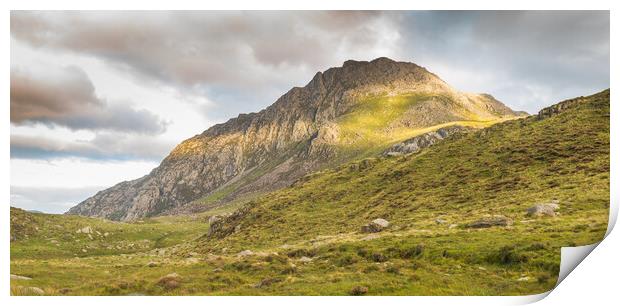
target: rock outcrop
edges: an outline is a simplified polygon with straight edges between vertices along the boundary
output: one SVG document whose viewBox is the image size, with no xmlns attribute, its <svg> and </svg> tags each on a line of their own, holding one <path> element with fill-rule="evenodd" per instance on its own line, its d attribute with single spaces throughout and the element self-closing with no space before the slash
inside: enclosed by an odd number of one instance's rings
<svg viewBox="0 0 620 306">
<path fill-rule="evenodd" d="M 539 217 L 546 216 L 553 217 L 557 215 L 556 211 L 560 208 L 558 204 L 559 203 L 553 202 L 549 203 L 537 204 L 527 209 L 526 215 L 529 217 Z"/>
<path fill-rule="evenodd" d="M 375 219 L 369 223 L 361 227 L 361 232 L 364 233 L 375 233 L 380 232 L 387 228 L 389 226 L 389 222 L 387 220 L 380 218 L 376 218 L 378 219 Z"/>
<path fill-rule="evenodd" d="M 398 156 L 417 152 L 422 149 L 429 147 L 451 135 L 459 133 L 466 133 L 474 129 L 457 125 L 447 127 L 438 129 L 409 139 L 403 142 L 393 145 L 382 153 L 383 156 Z"/>
<path fill-rule="evenodd" d="M 420 128 L 461 120 L 491 120 L 504 117 L 514 117 L 516 113 L 489 95 L 461 93 L 455 90 L 435 75 L 415 64 L 380 58 L 372 61 L 346 61 L 343 66 L 317 73 L 306 86 L 293 88 L 267 108 L 257 113 L 243 114 L 224 123 L 215 125 L 202 133 L 182 142 L 149 174 L 136 180 L 123 182 L 100 192 L 69 210 L 68 214 L 92 216 L 124 221 L 165 214 L 174 214 L 204 210 L 239 197 L 278 189 L 289 185 L 302 176 L 332 163 L 347 161 L 335 158 L 348 147 L 354 147 L 357 142 L 340 144 L 339 120 L 354 110 L 361 102 L 370 97 L 416 95 L 419 101 L 402 111 L 393 122 L 386 123 L 386 139 L 391 140 L 389 130 L 395 128 Z M 217 197 L 209 198 L 217 192 Z"/>
</svg>

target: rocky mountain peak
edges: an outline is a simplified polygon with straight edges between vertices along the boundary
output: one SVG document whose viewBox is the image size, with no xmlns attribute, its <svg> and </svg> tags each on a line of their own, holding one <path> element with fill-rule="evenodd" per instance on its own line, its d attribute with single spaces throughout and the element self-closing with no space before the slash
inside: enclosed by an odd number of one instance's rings
<svg viewBox="0 0 620 306">
<path fill-rule="evenodd" d="M 206 209 L 241 196 L 265 192 L 287 186 L 300 177 L 317 169 L 359 157 L 360 152 L 348 148 L 373 145 L 366 150 L 378 150 L 377 155 L 388 145 L 404 140 L 398 137 L 411 136 L 419 129 L 461 120 L 492 120 L 506 116 L 515 116 L 514 112 L 492 97 L 460 93 L 424 68 L 413 63 L 396 61 L 382 57 L 371 61 L 345 61 L 342 66 L 318 72 L 306 86 L 292 88 L 270 106 L 260 112 L 240 115 L 223 123 L 215 125 L 200 134 L 182 142 L 148 175 L 137 180 L 122 183 L 101 192 L 70 209 L 68 213 L 101 217 L 117 220 L 131 220 L 144 217 Z M 367 122 L 373 122 L 372 131 L 361 131 L 369 128 Z"/>
</svg>

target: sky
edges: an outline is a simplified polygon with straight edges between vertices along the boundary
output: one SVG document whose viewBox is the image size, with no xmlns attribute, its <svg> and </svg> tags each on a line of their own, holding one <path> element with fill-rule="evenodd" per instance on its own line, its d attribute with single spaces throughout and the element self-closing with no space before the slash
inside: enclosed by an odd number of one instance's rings
<svg viewBox="0 0 620 306">
<path fill-rule="evenodd" d="M 179 142 L 240 113 L 256 112 L 268 106 L 292 87 L 306 85 L 316 72 L 339 66 L 346 60 L 371 60 L 380 56 L 415 63 L 426 68 L 457 89 L 466 92 L 489 93 L 513 109 L 535 113 L 541 108 L 572 97 L 591 94 L 610 87 L 610 20 L 608 11 L 399 11 L 379 12 L 373 11 L 249 12 L 239 11 L 63 12 L 11 11 L 10 70 L 11 206 L 59 214 L 104 188 L 148 174 Z"/>
</svg>

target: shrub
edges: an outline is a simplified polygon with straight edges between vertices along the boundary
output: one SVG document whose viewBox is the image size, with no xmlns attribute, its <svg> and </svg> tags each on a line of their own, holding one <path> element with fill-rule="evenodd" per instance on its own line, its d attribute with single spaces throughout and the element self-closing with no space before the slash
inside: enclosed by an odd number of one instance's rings
<svg viewBox="0 0 620 306">
<path fill-rule="evenodd" d="M 291 265 L 284 268 L 281 272 L 281 274 L 295 274 L 297 272 L 297 268 L 296 267 Z"/>
<path fill-rule="evenodd" d="M 356 296 L 365 295 L 367 292 L 368 294 L 368 288 L 363 286 L 356 286 L 351 289 L 350 294 Z"/>
<path fill-rule="evenodd" d="M 317 252 L 315 249 L 309 249 L 311 250 L 305 249 L 295 249 L 297 250 L 292 250 L 287 253 L 288 256 L 291 257 L 296 258 L 305 256 L 308 257 L 312 257 L 316 256 Z"/>
<path fill-rule="evenodd" d="M 407 249 L 401 250 L 400 255 L 401 258 L 407 259 L 416 257 L 421 256 L 424 251 L 425 247 L 423 244 L 419 244 L 414 247 L 413 247 Z"/>
<path fill-rule="evenodd" d="M 534 243 L 528 247 L 527 250 L 530 251 L 536 251 L 545 249 L 547 247 L 542 243 Z"/>
<path fill-rule="evenodd" d="M 388 260 L 388 258 L 384 255 L 380 253 L 373 253 L 371 256 L 372 261 L 377 262 L 384 262 Z"/>
<path fill-rule="evenodd" d="M 400 269 L 398 267 L 394 266 L 389 266 L 386 270 L 386 272 L 394 274 L 398 274 L 400 273 Z"/>
<path fill-rule="evenodd" d="M 515 246 L 505 246 L 500 248 L 497 253 L 492 255 L 488 258 L 489 262 L 503 264 L 503 265 L 518 264 L 525 263 L 529 260 L 527 256 L 516 251 Z"/>
<path fill-rule="evenodd" d="M 336 265 L 340 267 L 347 266 L 353 264 L 357 262 L 357 259 L 350 255 L 346 255 L 346 256 L 341 257 L 336 260 Z"/>
</svg>

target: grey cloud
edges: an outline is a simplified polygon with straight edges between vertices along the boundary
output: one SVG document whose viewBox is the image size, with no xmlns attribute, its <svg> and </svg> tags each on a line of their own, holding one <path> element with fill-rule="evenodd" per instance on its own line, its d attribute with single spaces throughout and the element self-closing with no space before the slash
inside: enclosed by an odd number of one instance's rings
<svg viewBox="0 0 620 306">
<path fill-rule="evenodd" d="M 11 12 L 11 33 L 14 38 L 27 42 L 34 46 L 69 50 L 93 55 L 127 67 L 138 73 L 167 82 L 175 82 L 189 86 L 201 85 L 206 82 L 223 84 L 240 83 L 262 84 L 253 73 L 247 76 L 248 72 L 260 72 L 261 66 L 304 65 L 323 65 L 331 62 L 334 52 L 344 44 L 362 48 L 373 44 L 380 38 L 374 29 L 373 22 L 383 17 L 384 13 L 376 12 L 267 12 L 220 11 L 212 12 Z"/>
<path fill-rule="evenodd" d="M 97 186 L 78 188 L 56 188 L 34 187 L 10 186 L 10 205 L 16 207 L 28 210 L 35 210 L 50 213 L 64 213 L 71 207 L 91 196 L 100 190 L 106 188 L 102 186 Z"/>
<path fill-rule="evenodd" d="M 459 81 L 461 89 L 472 89 L 488 92 L 512 106 L 534 112 L 542 107 L 566 98 L 593 93 L 609 87 L 610 52 L 609 47 L 609 11 L 603 11 L 472 11 L 456 12 L 410 12 L 402 33 L 407 45 L 402 55 L 422 62 L 430 67 L 443 66 L 465 72 L 472 78 Z M 470 80 L 477 76 L 484 80 L 477 84 Z M 439 75 L 450 80 L 450 75 Z"/>
<path fill-rule="evenodd" d="M 81 158 L 95 160 L 115 161 L 132 160 L 144 160 L 161 161 L 166 154 L 172 149 L 173 144 L 165 143 L 151 137 L 124 135 L 116 133 L 109 134 L 97 134 L 95 138 L 89 141 L 60 141 L 39 137 L 15 135 L 11 135 L 11 158 L 18 159 L 35 159 L 48 160 L 64 158 Z"/>
<path fill-rule="evenodd" d="M 153 82 L 175 87 L 181 92 L 199 95 L 225 96 L 230 98 L 213 102 L 224 106 L 207 109 L 209 118 L 233 117 L 236 113 L 221 110 L 253 104 L 257 107 L 248 110 L 255 111 L 274 102 L 276 98 L 293 86 L 303 85 L 317 71 L 338 65 L 353 56 L 352 52 L 368 52 L 381 44 L 385 36 L 380 25 L 390 25 L 396 14 L 381 12 L 332 12 L 328 11 L 304 12 L 289 11 L 285 12 L 203 11 L 178 12 L 28 12 L 11 12 L 11 34 L 14 39 L 44 50 L 64 51 L 95 57 L 134 76 L 140 81 Z M 237 91 L 251 100 L 242 100 L 228 94 Z M 368 59 L 392 54 L 368 54 Z M 227 93 L 218 93 L 222 87 Z"/>
<path fill-rule="evenodd" d="M 16 69 L 11 71 L 10 98 L 10 108 L 11 122 L 18 125 L 41 123 L 50 126 L 62 126 L 74 130 L 108 130 L 142 134 L 159 134 L 165 131 L 166 123 L 157 116 L 146 110 L 137 110 L 126 104 L 110 104 L 95 95 L 95 89 L 89 78 L 79 67 L 68 67 L 60 71 L 54 71 L 45 75 L 38 75 L 30 74 L 25 71 Z"/>
<path fill-rule="evenodd" d="M 427 67 L 461 90 L 489 92 L 511 106 L 533 112 L 546 105 L 568 97 L 590 93 L 609 87 L 609 11 L 398 11 L 382 12 L 328 11 L 294 12 L 193 11 L 189 12 L 11 12 L 11 35 L 15 39 L 45 50 L 64 51 L 96 57 L 133 74 L 141 80 L 160 82 L 197 95 L 207 95 L 215 105 L 205 109 L 210 117 L 225 118 L 240 112 L 255 111 L 270 104 L 290 87 L 304 84 L 316 71 L 340 64 L 350 58 L 363 60 L 381 56 L 394 57 L 399 60 L 412 61 Z M 386 45 L 386 38 L 394 39 L 394 43 Z"/>
</svg>

